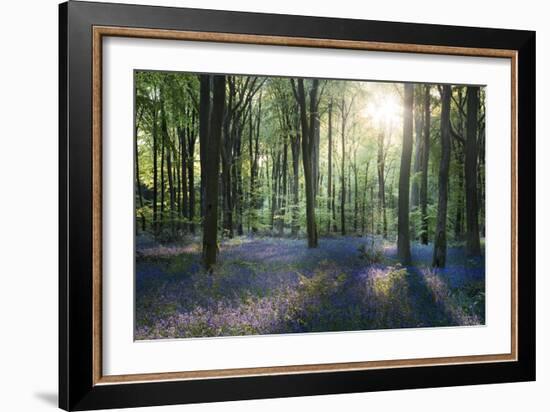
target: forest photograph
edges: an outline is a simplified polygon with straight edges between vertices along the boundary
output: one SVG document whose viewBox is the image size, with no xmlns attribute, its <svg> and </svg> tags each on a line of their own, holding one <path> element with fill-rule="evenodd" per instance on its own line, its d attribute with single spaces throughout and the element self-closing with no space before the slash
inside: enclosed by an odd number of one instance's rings
<svg viewBox="0 0 550 412">
<path fill-rule="evenodd" d="M 135 70 L 134 77 L 135 297 L 134 339 L 140 340 L 464 326 L 485 325 L 485 117 L 486 91 L 483 85 L 440 84 L 149 71 Z"/>
</svg>

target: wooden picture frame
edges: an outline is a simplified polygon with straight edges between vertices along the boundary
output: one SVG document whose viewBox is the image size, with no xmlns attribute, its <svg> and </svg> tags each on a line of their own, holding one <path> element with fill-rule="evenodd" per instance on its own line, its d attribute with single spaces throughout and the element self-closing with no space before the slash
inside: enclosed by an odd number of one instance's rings
<svg viewBox="0 0 550 412">
<path fill-rule="evenodd" d="M 535 380 L 535 188 L 535 32 L 523 31 L 279 15 L 82 2 L 71 2 L 60 4 L 59 45 L 60 128 L 59 159 L 60 192 L 59 303 L 59 407 L 68 410 L 80 410 L 326 394 Z M 512 228 L 511 261 L 511 353 L 504 354 L 282 366 L 104 376 L 102 372 L 102 182 L 106 177 L 102 175 L 102 40 L 105 36 L 232 43 L 398 52 L 443 55 L 490 57 L 510 59 L 512 70 L 512 104 L 510 111 L 512 138 L 511 176 L 512 190 L 510 223 Z"/>
</svg>

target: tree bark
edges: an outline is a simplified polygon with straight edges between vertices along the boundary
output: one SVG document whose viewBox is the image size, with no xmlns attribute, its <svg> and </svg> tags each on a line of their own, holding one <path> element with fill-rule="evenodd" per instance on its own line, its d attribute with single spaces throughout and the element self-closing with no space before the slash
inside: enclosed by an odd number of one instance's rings
<svg viewBox="0 0 550 412">
<path fill-rule="evenodd" d="M 164 218 L 165 196 L 165 149 L 166 143 L 162 125 L 164 120 L 163 107 L 164 103 L 161 99 L 160 106 L 161 104 L 161 151 L 160 155 L 161 159 L 160 172 L 160 212 L 159 227 L 159 231 L 162 230 L 164 223 Z"/>
<path fill-rule="evenodd" d="M 146 219 L 143 210 L 144 205 L 143 198 L 142 190 L 140 180 L 140 169 L 138 147 L 138 133 L 140 120 L 143 114 L 143 109 L 141 109 L 135 126 L 134 146 L 135 156 L 135 172 L 136 186 L 138 197 L 139 206 L 142 211 L 141 214 L 141 227 L 142 231 L 146 231 Z"/>
<path fill-rule="evenodd" d="M 217 241 L 218 179 L 219 174 L 221 133 L 225 100 L 225 76 L 219 76 L 215 75 L 213 81 L 213 90 L 212 117 L 205 149 L 205 163 L 206 167 L 205 174 L 206 179 L 205 190 L 205 214 L 203 224 L 203 251 L 202 253 L 203 263 L 208 270 L 211 270 L 216 261 L 218 248 Z M 203 102 L 201 102 L 201 107 L 204 107 Z M 201 100 L 203 95 L 201 92 Z"/>
<path fill-rule="evenodd" d="M 287 183 L 288 161 L 288 145 L 285 140 L 283 147 L 282 173 L 282 178 L 279 214 L 280 218 L 279 225 L 279 235 L 282 236 L 284 235 L 284 227 L 286 211 L 287 195 L 286 197 Z"/>
<path fill-rule="evenodd" d="M 430 118 L 431 114 L 430 109 L 430 85 L 425 85 L 424 104 L 424 119 L 423 124 L 424 128 L 422 149 L 421 166 L 420 200 L 421 216 L 421 231 L 420 238 L 422 244 L 427 245 L 429 240 L 428 231 L 429 230 L 428 223 L 427 205 L 428 183 L 428 171 L 430 142 Z"/>
<path fill-rule="evenodd" d="M 170 214 L 170 225 L 172 240 L 175 236 L 175 195 L 173 179 L 172 158 L 172 152 L 169 144 L 168 143 L 166 153 L 167 170 L 168 184 L 169 198 Z"/>
<path fill-rule="evenodd" d="M 191 123 L 188 128 L 187 135 L 187 157 L 186 161 L 188 173 L 187 172 L 188 179 L 189 201 L 188 210 L 189 228 L 191 233 L 195 234 L 195 226 L 194 222 L 195 214 L 195 199 L 194 176 L 194 163 L 196 138 L 195 121 L 195 111 L 191 108 Z"/>
<path fill-rule="evenodd" d="M 200 155 L 200 176 L 201 218 L 203 218 L 205 214 L 205 208 L 206 186 L 205 188 L 206 176 L 205 172 L 207 165 L 206 160 L 206 156 L 208 141 L 210 117 L 210 103 L 211 75 L 200 75 L 199 113 L 199 133 Z M 182 166 L 182 173 L 185 170 Z"/>
<path fill-rule="evenodd" d="M 249 146 L 250 168 L 249 207 L 250 208 L 249 215 L 249 221 L 251 224 L 251 229 L 254 234 L 258 231 L 257 222 L 257 213 L 258 197 L 256 185 L 257 183 L 258 168 L 259 152 L 259 138 L 261 115 L 261 103 L 262 97 L 261 92 L 258 101 L 258 110 L 257 121 L 255 126 L 253 120 L 253 111 L 251 107 L 249 118 Z"/>
<path fill-rule="evenodd" d="M 456 190 L 455 207 L 456 205 L 455 212 L 454 235 L 456 241 L 461 241 L 463 236 L 463 232 L 464 196 L 464 167 L 463 160 L 464 156 L 463 152 L 458 144 L 454 145 L 455 160 L 458 166 L 457 179 L 458 190 Z"/>
<path fill-rule="evenodd" d="M 292 79 L 291 82 L 295 96 L 300 108 L 300 120 L 302 132 L 302 155 L 304 174 L 306 198 L 306 216 L 308 240 L 308 247 L 313 248 L 318 247 L 318 238 L 315 213 L 315 186 L 313 170 L 313 160 L 314 120 L 318 102 L 317 96 L 319 84 L 319 79 L 313 79 L 309 97 L 309 120 L 303 79 L 297 79 L 297 88 Z"/>
<path fill-rule="evenodd" d="M 465 154 L 465 160 L 464 167 L 466 191 L 466 252 L 467 256 L 480 256 L 481 252 L 479 232 L 478 216 L 477 169 L 477 144 L 478 122 L 479 100 L 479 87 L 467 87 L 467 114 Z"/>
<path fill-rule="evenodd" d="M 293 175 L 292 184 L 293 196 L 292 217 L 291 232 L 292 236 L 297 236 L 299 231 L 299 171 L 300 151 L 301 137 L 299 132 L 295 129 L 292 139 L 291 143 L 292 163 Z"/>
<path fill-rule="evenodd" d="M 398 215 L 398 240 L 397 245 L 398 257 L 402 265 L 406 266 L 411 264 L 410 237 L 409 212 L 409 194 L 410 174 L 412 150 L 413 136 L 413 84 L 407 83 L 404 87 L 403 122 L 403 138 L 399 182 Z"/>
<path fill-rule="evenodd" d="M 178 132 L 179 136 L 181 151 L 181 169 L 182 191 L 182 195 L 181 216 L 186 220 L 188 220 L 188 211 L 189 207 L 188 196 L 188 189 L 187 166 L 187 143 L 185 135 L 185 132 L 183 128 L 179 128 Z M 187 221 L 183 226 L 186 231 L 188 227 Z M 201 173 L 202 171 L 202 164 L 201 166 Z"/>
<path fill-rule="evenodd" d="M 341 148 L 342 152 L 341 157 L 341 203 L 340 207 L 341 221 L 341 233 L 344 237 L 346 235 L 345 216 L 346 184 L 345 183 L 345 134 L 346 122 L 345 105 L 345 101 L 346 100 L 342 99 L 341 113 L 342 117 L 341 134 Z"/>
<path fill-rule="evenodd" d="M 450 144 L 450 107 L 451 89 L 449 85 L 443 85 L 441 91 L 441 135 L 440 139 L 441 147 L 441 158 L 439 167 L 438 186 L 439 184 L 438 208 L 435 237 L 434 242 L 434 249 L 432 266 L 441 268 L 445 267 L 446 261 L 447 240 L 446 235 L 447 210 L 448 192 L 448 183 L 451 147 Z"/>
<path fill-rule="evenodd" d="M 378 203 L 379 227 L 382 222 L 382 231 L 378 230 L 378 234 L 382 233 L 384 239 L 388 238 L 387 237 L 387 221 L 386 212 L 385 189 L 385 173 L 384 136 L 384 132 L 379 132 L 378 139 L 377 161 L 378 183 Z"/>
<path fill-rule="evenodd" d="M 313 171 L 314 187 L 314 192 L 316 199 L 319 192 L 319 180 L 320 176 L 319 169 L 319 165 L 320 133 L 320 113 L 316 110 L 314 114 L 313 123 L 313 139 L 312 162 Z"/>
<path fill-rule="evenodd" d="M 423 114 L 421 104 L 421 97 L 419 92 L 422 91 L 422 86 L 417 86 L 417 92 L 414 99 L 415 100 L 414 119 L 415 141 L 413 174 L 413 178 L 411 186 L 411 208 L 415 209 L 419 207 L 420 199 L 420 192 L 419 175 L 421 171 L 422 163 L 423 128 Z"/>
<path fill-rule="evenodd" d="M 333 104 L 332 99 L 328 105 L 328 157 L 327 192 L 328 220 L 327 232 L 330 233 L 332 224 L 332 215 L 331 211 L 332 201 L 332 196 L 335 196 L 332 192 L 332 110 Z"/>
<path fill-rule="evenodd" d="M 158 234 L 158 208 L 157 204 L 158 200 L 158 142 L 157 109 L 157 104 L 156 99 L 153 104 L 153 114 L 152 118 L 153 128 L 153 190 L 153 232 L 155 236 Z"/>
<path fill-rule="evenodd" d="M 226 109 L 224 117 L 222 139 L 221 156 L 222 174 L 221 172 L 223 207 L 223 216 L 222 223 L 224 237 L 233 238 L 233 210 L 232 187 L 232 151 L 231 120 L 231 116 L 228 112 L 229 109 Z M 231 103 L 234 92 L 230 86 L 227 108 L 231 107 Z"/>
</svg>

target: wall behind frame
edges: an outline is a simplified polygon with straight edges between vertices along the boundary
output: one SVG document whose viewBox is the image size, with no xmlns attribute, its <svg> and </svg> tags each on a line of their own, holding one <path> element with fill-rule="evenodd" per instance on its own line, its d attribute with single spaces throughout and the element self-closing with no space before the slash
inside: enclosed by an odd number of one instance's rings
<svg viewBox="0 0 550 412">
<path fill-rule="evenodd" d="M 0 175 L 2 184 L 0 255 L 0 308 L 2 317 L 0 361 L 2 365 L 0 383 L 5 390 L 1 401 L 2 409 L 13 411 L 52 411 L 57 403 L 57 89 L 57 0 L 30 0 L 25 2 L 6 2 L 1 5 L 0 29 L 2 48 L 0 111 L 1 115 Z M 548 401 L 544 390 L 550 386 L 550 355 L 543 349 L 550 344 L 550 300 L 544 298 L 550 291 L 550 283 L 543 258 L 537 261 L 538 382 L 527 383 L 299 398 L 139 409 L 150 412 L 157 410 L 195 412 L 310 410 L 323 411 L 344 410 L 348 411 L 381 410 L 437 411 L 498 410 L 502 412 L 523 410 L 544 411 Z M 532 0 L 500 2 L 497 14 L 493 2 L 465 0 L 444 8 L 438 0 L 370 2 L 313 0 L 265 2 L 250 0 L 156 0 L 118 0 L 125 3 L 141 3 L 159 5 L 370 19 L 537 30 L 537 117 L 542 120 L 550 110 L 550 104 L 545 97 L 550 91 L 550 81 L 543 73 L 550 73 L 550 34 L 543 2 Z M 537 255 L 543 257 L 550 244 L 544 237 L 550 229 L 550 221 L 546 212 L 550 196 L 544 177 L 550 175 L 550 163 L 546 158 L 550 150 L 550 141 L 541 137 L 550 135 L 549 124 L 539 121 L 537 125 L 538 145 Z"/>
</svg>

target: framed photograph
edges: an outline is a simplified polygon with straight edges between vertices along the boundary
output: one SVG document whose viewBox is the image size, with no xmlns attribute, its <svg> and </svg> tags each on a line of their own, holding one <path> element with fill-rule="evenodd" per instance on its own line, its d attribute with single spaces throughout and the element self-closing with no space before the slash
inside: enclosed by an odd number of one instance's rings
<svg viewBox="0 0 550 412">
<path fill-rule="evenodd" d="M 60 5 L 60 148 L 59 403 L 64 410 L 80 410 L 535 380 L 535 32 L 523 31 L 69 1 Z"/>
</svg>

